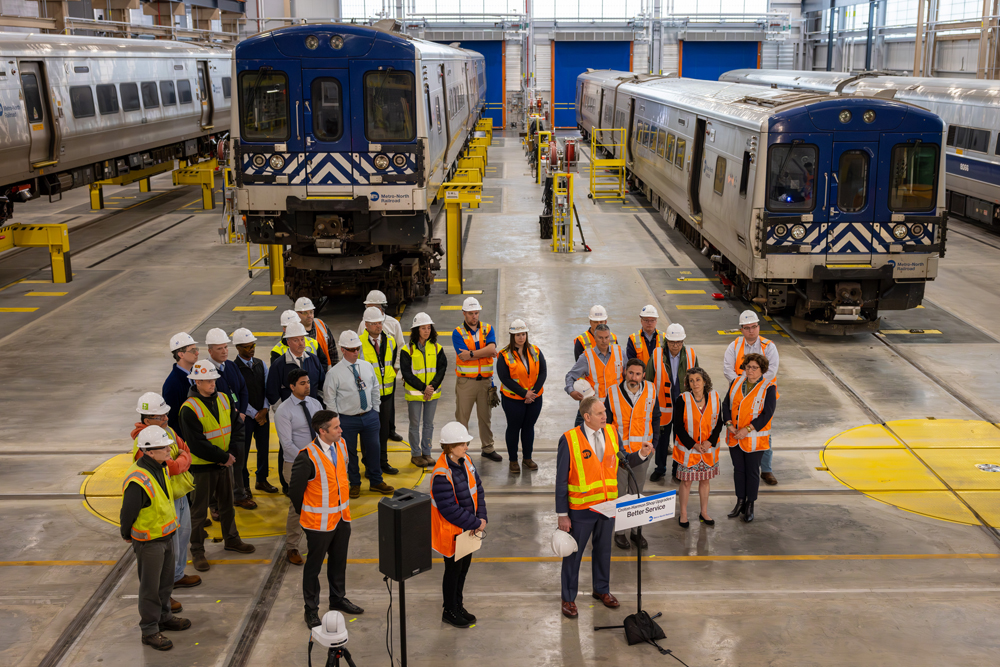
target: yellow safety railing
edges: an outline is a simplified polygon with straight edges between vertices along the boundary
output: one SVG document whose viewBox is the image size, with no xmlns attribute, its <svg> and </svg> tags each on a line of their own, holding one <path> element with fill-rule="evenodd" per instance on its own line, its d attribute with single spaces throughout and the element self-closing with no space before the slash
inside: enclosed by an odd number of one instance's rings
<svg viewBox="0 0 1000 667">
<path fill-rule="evenodd" d="M 625 162 L 626 145 L 624 128 L 592 128 L 591 133 L 590 178 L 590 196 L 593 200 L 604 199 L 619 199 L 624 197 L 626 193 Z M 602 150 L 611 155 L 620 157 L 606 158 L 598 158 Z M 598 137 L 604 137 L 610 141 L 601 141 Z"/>
<path fill-rule="evenodd" d="M 552 252 L 574 252 L 573 243 L 574 212 L 573 203 L 573 174 L 560 172 L 553 174 L 551 207 L 552 213 Z"/>
<path fill-rule="evenodd" d="M 536 142 L 536 160 L 535 164 L 536 168 L 536 183 L 541 185 L 543 177 L 542 174 L 541 162 L 542 152 L 548 150 L 548 145 L 552 138 L 552 132 L 543 130 L 538 132 L 537 131 Z"/>
</svg>

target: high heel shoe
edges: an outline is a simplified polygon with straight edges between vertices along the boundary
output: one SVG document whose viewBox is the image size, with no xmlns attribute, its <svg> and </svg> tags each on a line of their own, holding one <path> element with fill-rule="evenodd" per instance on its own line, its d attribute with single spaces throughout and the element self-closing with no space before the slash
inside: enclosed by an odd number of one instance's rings
<svg viewBox="0 0 1000 667">
<path fill-rule="evenodd" d="M 736 518 L 745 511 L 745 500 L 740 497 L 737 501 L 736 505 L 733 509 L 728 515 L 729 518 Z"/>
<path fill-rule="evenodd" d="M 746 505 L 744 513 L 743 521 L 747 523 L 754 521 L 754 501 L 749 501 Z"/>
<path fill-rule="evenodd" d="M 680 521 L 680 518 L 678 514 L 678 522 L 680 526 L 681 527 L 685 529 L 689 528 L 690 523 L 689 521 L 685 522 Z"/>
<path fill-rule="evenodd" d="M 703 523 L 708 526 L 714 526 L 715 524 L 715 520 L 707 519 L 700 513 L 699 514 L 699 518 L 701 523 Z"/>
</svg>

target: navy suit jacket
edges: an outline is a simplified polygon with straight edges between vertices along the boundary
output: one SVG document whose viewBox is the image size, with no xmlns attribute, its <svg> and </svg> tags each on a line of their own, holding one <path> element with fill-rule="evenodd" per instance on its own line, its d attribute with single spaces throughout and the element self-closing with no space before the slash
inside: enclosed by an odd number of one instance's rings
<svg viewBox="0 0 1000 667">
<path fill-rule="evenodd" d="M 266 398 L 272 406 L 289 397 L 291 392 L 286 381 L 289 372 L 296 366 L 287 362 L 285 355 L 281 355 L 272 362 L 267 377 L 265 392 Z M 317 356 L 307 352 L 302 369 L 308 373 L 310 381 L 310 396 L 323 403 L 323 386 L 326 374 L 326 369 Z"/>
</svg>

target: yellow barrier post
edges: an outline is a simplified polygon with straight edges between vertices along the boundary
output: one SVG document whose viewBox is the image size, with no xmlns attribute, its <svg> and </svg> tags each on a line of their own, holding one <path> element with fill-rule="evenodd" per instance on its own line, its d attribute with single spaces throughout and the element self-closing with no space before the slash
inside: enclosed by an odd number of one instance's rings
<svg viewBox="0 0 1000 667">
<path fill-rule="evenodd" d="M 270 272 L 270 287 L 272 295 L 285 295 L 285 271 L 283 253 L 284 249 L 284 245 L 268 245 L 268 261 Z"/>
<path fill-rule="evenodd" d="M 219 165 L 216 158 L 203 162 L 197 163 L 191 166 L 174 170 L 172 178 L 174 185 L 190 184 L 202 186 L 202 200 L 203 210 L 211 210 L 215 208 L 214 193 L 214 174 Z"/>
<path fill-rule="evenodd" d="M 574 214 L 573 207 L 573 174 L 562 172 L 553 174 L 551 210 L 552 214 L 552 252 L 574 252 L 573 239 Z"/>
<path fill-rule="evenodd" d="M 463 281 L 461 212 L 463 203 L 477 206 L 481 201 L 481 195 L 482 187 L 481 183 L 465 183 L 447 182 L 442 184 L 439 193 L 444 195 L 446 218 L 446 257 L 447 279 L 447 293 L 451 295 L 463 293 Z"/>
<path fill-rule="evenodd" d="M 71 258 L 67 226 L 63 223 L 53 224 L 25 225 L 16 224 L 0 227 L 0 252 L 8 250 L 14 247 L 49 247 L 50 259 L 53 278 L 53 283 L 67 283 L 72 281 Z"/>
</svg>

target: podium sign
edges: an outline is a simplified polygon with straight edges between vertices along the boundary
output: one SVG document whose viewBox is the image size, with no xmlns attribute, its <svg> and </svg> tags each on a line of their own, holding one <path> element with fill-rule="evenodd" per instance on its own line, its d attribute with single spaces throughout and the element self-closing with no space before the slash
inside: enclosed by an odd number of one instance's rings
<svg viewBox="0 0 1000 667">
<path fill-rule="evenodd" d="M 641 497 L 630 496 L 619 500 L 615 505 L 615 530 L 619 531 L 673 518 L 675 514 L 676 491 L 673 490 L 651 496 Z"/>
</svg>

